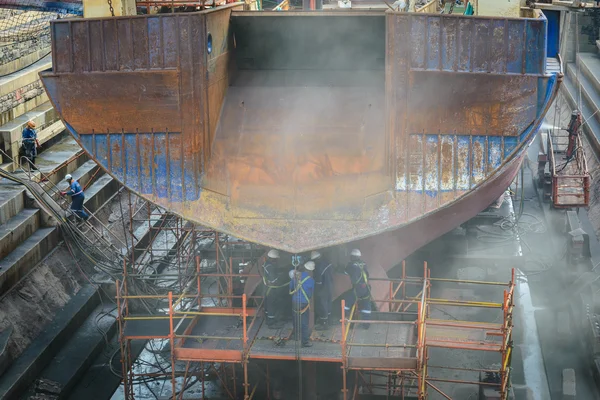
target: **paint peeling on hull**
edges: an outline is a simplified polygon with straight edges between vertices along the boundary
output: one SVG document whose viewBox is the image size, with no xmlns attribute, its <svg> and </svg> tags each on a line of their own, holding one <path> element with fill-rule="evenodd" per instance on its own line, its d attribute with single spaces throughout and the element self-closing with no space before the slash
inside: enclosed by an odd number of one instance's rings
<svg viewBox="0 0 600 400">
<path fill-rule="evenodd" d="M 74 137 L 107 172 L 141 196 L 191 220 L 241 238 L 293 252 L 344 243 L 407 227 L 444 209 L 458 207 L 473 192 L 497 179 L 533 136 L 558 88 L 559 78 L 545 73 L 545 19 L 500 19 L 459 16 L 369 12 L 277 13 L 240 11 L 239 3 L 212 11 L 53 22 L 52 27 L 54 52 L 53 69 L 41 75 L 50 97 Z M 452 217 L 452 223 L 463 223 L 468 212 Z M 441 233 L 435 225 L 428 226 L 427 237 Z M 207 52 L 207 38 L 212 39 L 212 52 Z"/>
</svg>

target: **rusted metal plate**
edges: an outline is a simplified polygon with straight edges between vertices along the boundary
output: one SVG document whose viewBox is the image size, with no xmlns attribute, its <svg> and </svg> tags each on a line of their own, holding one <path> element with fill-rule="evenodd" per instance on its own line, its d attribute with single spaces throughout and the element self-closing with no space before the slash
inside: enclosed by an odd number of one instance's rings
<svg viewBox="0 0 600 400">
<path fill-rule="evenodd" d="M 477 213 L 502 192 L 518 167 L 514 163 L 536 130 L 557 89 L 557 77 L 545 75 L 545 19 L 500 19 L 459 16 L 389 13 L 266 13 L 232 12 L 230 7 L 208 12 L 53 22 L 52 29 L 55 50 L 53 72 L 42 75 L 50 96 L 71 131 L 89 153 L 116 178 L 141 195 L 189 219 L 248 240 L 294 252 L 333 245 L 423 224 L 415 237 L 388 235 L 404 255 Z M 442 213 L 447 220 L 435 224 L 431 218 Z M 466 199 L 485 187 L 475 200 Z M 384 271 L 390 267 L 388 260 L 380 264 Z M 368 248 L 375 245 L 367 240 L 360 245 Z"/>
<path fill-rule="evenodd" d="M 117 72 L 108 72 L 100 74 L 90 74 L 83 80 L 73 74 L 67 74 L 48 80 L 47 87 L 48 92 L 54 94 L 53 98 L 63 119 L 69 123 L 75 131 L 82 135 L 94 132 L 100 133 L 113 132 L 164 132 L 168 128 L 173 131 L 181 131 L 182 116 L 180 104 L 179 73 L 175 70 L 162 70 L 153 73 L 141 72 L 133 72 L 125 74 Z M 135 110 L 124 106 L 123 99 L 135 99 Z"/>
<path fill-rule="evenodd" d="M 223 110 L 210 165 L 222 165 L 215 170 L 227 169 L 228 189 L 220 194 L 230 195 L 233 215 L 243 217 L 269 206 L 271 218 L 288 218 L 295 213 L 298 218 L 356 219 L 362 217 L 362 207 L 365 196 L 378 193 L 389 188 L 390 181 L 384 172 L 385 138 L 383 134 L 384 105 L 380 87 L 286 87 L 271 85 L 268 74 L 262 87 L 234 86 L 230 88 Z M 297 72 L 290 78 L 308 82 L 311 76 L 299 77 Z M 320 108 L 315 110 L 313 104 L 321 104 Z"/>
<path fill-rule="evenodd" d="M 408 107 L 409 114 L 407 130 L 411 133 L 427 132 L 456 133 L 462 135 L 519 136 L 535 118 L 537 111 L 538 78 L 533 76 L 486 75 L 472 74 L 433 74 L 425 72 L 413 72 L 409 74 L 411 83 L 408 93 L 409 102 Z"/>
<path fill-rule="evenodd" d="M 547 22 L 545 18 L 529 19 L 478 17 L 455 15 L 410 14 L 388 13 L 388 29 L 393 25 L 408 25 L 410 40 L 405 37 L 398 37 L 399 41 L 412 43 L 408 50 L 410 54 L 410 67 L 414 70 L 445 71 L 475 73 L 515 74 L 530 74 L 538 76 L 545 74 L 546 52 L 546 30 Z"/>
</svg>

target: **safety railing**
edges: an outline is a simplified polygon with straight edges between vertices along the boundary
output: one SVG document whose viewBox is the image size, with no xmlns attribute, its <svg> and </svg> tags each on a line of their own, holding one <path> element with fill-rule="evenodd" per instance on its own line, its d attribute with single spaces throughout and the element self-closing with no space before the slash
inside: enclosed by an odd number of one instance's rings
<svg viewBox="0 0 600 400">
<path fill-rule="evenodd" d="M 427 301 L 430 286 L 428 278 L 429 272 L 424 262 L 424 278 L 410 278 L 406 276 L 406 266 L 403 261 L 402 268 L 402 277 L 398 279 L 384 278 L 370 278 L 371 281 L 389 281 L 389 290 L 388 297 L 383 299 L 372 299 L 373 303 L 380 304 L 380 308 L 388 311 L 377 312 L 379 318 L 369 319 L 354 319 L 357 313 L 356 304 L 353 305 L 348 316 L 344 315 L 346 303 L 343 299 L 341 305 L 342 314 L 341 325 L 341 344 L 342 363 L 344 371 L 343 378 L 343 400 L 349 399 L 347 384 L 347 371 L 355 371 L 358 375 L 365 371 L 377 371 L 396 374 L 402 381 L 398 388 L 402 394 L 406 386 L 404 380 L 408 382 L 417 381 L 416 387 L 419 391 L 425 386 L 421 378 L 426 370 L 426 361 L 427 351 L 425 339 L 426 335 Z M 414 330 L 416 338 L 415 342 L 391 342 L 386 338 L 386 342 L 363 342 L 353 341 L 354 333 L 353 329 L 363 324 L 386 326 L 386 328 Z M 364 366 L 361 359 L 365 356 L 352 357 L 352 348 L 361 348 L 363 355 L 366 348 L 393 351 L 388 358 L 379 358 L 378 366 L 372 365 L 370 359 Z M 407 296 L 413 290 L 419 290 L 417 296 Z M 400 355 L 397 351 L 408 350 Z M 409 332 L 406 337 L 414 337 Z M 381 386 L 389 389 L 389 384 Z M 398 375 L 398 370 L 404 371 Z"/>
<path fill-rule="evenodd" d="M 560 136 L 567 140 L 564 144 L 564 149 L 555 146 L 552 133 L 548 133 L 547 143 L 552 179 L 552 193 L 553 207 L 558 208 L 585 207 L 589 205 L 591 178 L 588 171 L 587 162 L 583 148 L 583 144 L 580 136 L 576 137 L 574 153 L 570 159 L 563 160 L 561 164 L 557 164 L 556 155 L 566 155 L 568 141 L 568 136 Z"/>
<path fill-rule="evenodd" d="M 510 371 L 512 320 L 514 305 L 514 270 L 509 283 L 441 278 L 433 278 L 425 263 L 423 277 L 409 277 L 404 273 L 402 278 L 390 280 L 390 298 L 376 300 L 386 311 L 369 320 L 356 319 L 358 311 L 355 304 L 350 311 L 350 315 L 341 317 L 341 338 L 339 343 L 343 370 L 343 399 L 351 399 L 347 376 L 350 372 L 361 374 L 377 373 L 394 381 L 387 384 L 381 384 L 381 378 L 372 382 L 362 377 L 353 381 L 382 390 L 392 390 L 417 396 L 421 400 L 425 399 L 429 391 L 434 391 L 444 398 L 448 398 L 444 384 L 471 384 L 493 388 L 499 392 L 501 399 L 507 399 Z M 172 291 L 165 295 L 127 295 L 127 282 L 117 282 L 117 302 L 119 313 L 119 328 L 123 339 L 135 339 L 126 330 L 126 324 L 147 320 L 168 325 L 160 338 L 170 340 L 172 363 L 183 362 L 219 363 L 231 366 L 231 373 L 235 375 L 235 365 L 244 370 L 244 395 L 250 398 L 254 392 L 248 382 L 247 366 L 261 323 L 262 296 L 236 295 L 232 293 L 207 293 L 202 280 L 223 277 L 217 273 L 203 273 L 200 268 L 200 258 L 196 257 L 196 271 L 177 294 Z M 500 368 L 472 368 L 432 365 L 428 363 L 430 347 L 464 350 L 479 350 L 499 353 Z M 502 302 L 442 299 L 431 295 L 434 284 L 452 284 L 485 285 L 503 292 Z M 439 319 L 431 317 L 430 310 L 434 307 L 479 307 L 490 308 L 498 312 L 502 321 L 498 323 Z M 355 329 L 365 323 L 385 326 L 397 333 L 396 328 L 403 326 L 414 330 L 413 341 L 406 343 L 370 340 L 359 342 L 355 332 L 370 332 Z M 166 300 L 166 304 L 157 315 L 131 315 L 130 300 L 151 298 Z M 230 329 L 219 334 L 219 329 L 204 331 L 202 327 L 195 328 L 204 318 L 232 318 L 237 319 L 239 325 L 233 324 Z M 447 370 L 472 374 L 487 374 L 501 377 L 498 381 L 467 379 L 446 379 L 435 372 Z M 216 296 L 241 300 L 241 307 L 205 307 L 202 300 Z M 365 348 L 370 348 L 377 352 L 384 350 L 394 353 L 386 360 L 379 356 L 378 364 L 361 365 L 359 357 L 364 357 Z M 465 331 L 483 332 L 486 339 L 477 341 L 478 347 L 473 345 L 456 334 Z M 181 382 L 173 367 L 172 371 L 173 393 L 177 392 Z M 232 278 L 257 278 L 258 274 L 230 274 Z M 396 362 L 401 358 L 409 361 L 400 367 L 389 360 Z M 179 377 L 188 375 L 187 366 L 184 373 L 180 367 L 177 373 Z M 361 355 L 352 356 L 352 349 L 360 349 Z M 340 307 L 343 315 L 346 303 L 343 299 Z M 403 311 L 407 304 L 412 309 Z M 231 392 L 230 397 L 235 398 L 236 394 Z"/>
<path fill-rule="evenodd" d="M 101 262 L 116 265 L 116 270 L 120 270 L 121 257 L 120 250 L 105 236 L 107 235 L 122 247 L 126 246 L 119 237 L 113 234 L 104 223 L 94 216 L 88 209 L 83 207 L 90 217 L 87 221 L 83 221 L 79 224 L 68 223 L 68 217 L 72 212 L 66 199 L 61 200 L 60 189 L 49 178 L 45 173 L 32 169 L 33 165 L 29 159 L 24 158 L 22 163 L 18 164 L 19 172 L 11 173 L 4 170 L 0 171 L 2 177 L 24 185 L 28 189 L 44 210 L 61 223 L 65 235 L 70 235 L 77 239 L 73 241 L 83 254 L 95 264 L 99 262 L 98 257 L 102 258 Z M 15 164 L 13 159 L 0 149 L 2 155 Z M 30 165 L 26 170 L 23 165 Z"/>
<path fill-rule="evenodd" d="M 371 280 L 389 280 L 389 291 L 387 299 L 374 301 L 378 303 L 388 303 L 382 307 L 388 311 L 380 314 L 399 315 L 406 317 L 414 317 L 409 321 L 355 320 L 356 307 L 351 308 L 350 317 L 342 317 L 342 365 L 347 374 L 351 370 L 366 370 L 350 364 L 349 359 L 353 347 L 367 347 L 391 349 L 398 347 L 415 348 L 416 367 L 411 371 L 403 370 L 395 372 L 395 378 L 401 379 L 401 383 L 396 385 L 406 389 L 405 382 L 415 382 L 414 389 L 418 399 L 426 399 L 429 388 L 445 398 L 450 398 L 438 383 L 447 383 L 470 384 L 491 387 L 497 390 L 501 399 L 507 399 L 510 371 L 510 359 L 512 351 L 512 314 L 514 307 L 514 269 L 509 283 L 432 277 L 426 263 L 424 263 L 423 278 L 406 276 L 406 265 L 402 264 L 402 277 L 398 279 L 372 278 Z M 495 352 L 500 354 L 499 369 L 468 368 L 432 365 L 428 364 L 428 352 L 431 347 L 450 349 Z M 352 343 L 352 327 L 362 323 L 377 324 L 413 324 L 416 338 L 415 342 L 400 345 L 387 343 Z M 502 302 L 484 301 L 473 301 L 457 299 L 445 299 L 431 296 L 431 287 L 438 284 L 478 285 L 503 288 Z M 431 318 L 429 307 L 442 308 L 451 307 L 456 308 L 473 307 L 495 310 L 502 322 L 498 323 Z M 447 379 L 438 376 L 434 371 L 449 370 L 483 374 L 501 377 L 498 381 Z M 369 370 L 392 371 L 394 367 L 382 368 L 368 368 Z M 348 390 L 344 376 L 344 399 L 347 399 Z M 346 302 L 342 301 L 342 313 Z M 390 384 L 381 386 L 389 389 Z"/>
<path fill-rule="evenodd" d="M 427 304 L 440 306 L 459 307 L 478 307 L 497 311 L 500 323 L 489 322 L 446 320 L 429 318 L 425 319 L 425 326 L 437 331 L 430 335 L 428 330 L 425 336 L 425 347 L 437 347 L 462 351 L 468 350 L 500 353 L 499 369 L 481 368 L 469 368 L 446 366 L 437 366 L 427 365 L 423 374 L 425 386 L 434 390 L 446 398 L 451 398 L 435 383 L 469 384 L 496 389 L 501 399 L 508 399 L 510 368 L 510 359 L 512 351 L 512 314 L 514 306 L 515 273 L 514 268 L 511 272 L 511 279 L 509 283 L 469 280 L 430 278 L 432 283 L 441 282 L 489 286 L 503 288 L 501 302 L 433 299 L 427 299 Z M 445 370 L 479 375 L 480 380 L 458 379 L 449 379 L 435 375 L 436 370 Z M 482 374 L 493 378 L 481 379 Z M 476 337 L 469 339 L 473 331 Z M 461 337 L 461 333 L 467 337 Z"/>
</svg>

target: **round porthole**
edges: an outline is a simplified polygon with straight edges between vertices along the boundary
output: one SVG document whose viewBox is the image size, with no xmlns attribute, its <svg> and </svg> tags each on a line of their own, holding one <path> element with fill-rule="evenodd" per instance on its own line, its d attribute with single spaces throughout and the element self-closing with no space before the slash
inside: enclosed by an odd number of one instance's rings
<svg viewBox="0 0 600 400">
<path fill-rule="evenodd" d="M 212 36 L 209 32 L 208 34 L 207 41 L 207 50 L 208 54 L 211 54 L 212 52 Z"/>
</svg>

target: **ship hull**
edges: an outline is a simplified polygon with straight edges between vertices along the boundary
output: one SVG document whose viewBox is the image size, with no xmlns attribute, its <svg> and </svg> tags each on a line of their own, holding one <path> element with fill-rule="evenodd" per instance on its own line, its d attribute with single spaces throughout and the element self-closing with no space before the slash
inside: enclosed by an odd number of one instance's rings
<svg viewBox="0 0 600 400">
<path fill-rule="evenodd" d="M 489 206 L 505 192 L 517 174 L 526 155 L 527 146 L 501 169 L 494 177 L 449 206 L 441 208 L 419 220 L 395 230 L 350 243 L 345 247 L 361 249 L 371 277 L 383 280 L 371 280 L 373 299 L 378 300 L 385 300 L 389 292 L 389 287 L 386 280 L 389 270 L 398 265 L 399 260 L 403 260 L 420 248 L 472 218 Z M 351 289 L 349 279 L 335 279 L 334 299 Z M 262 282 L 259 278 L 250 277 L 247 281 L 245 287 L 245 292 L 249 295 L 253 294 Z M 384 302 L 377 305 L 382 306 Z"/>
<path fill-rule="evenodd" d="M 242 12 L 236 4 L 209 12 L 52 22 L 53 69 L 41 75 L 47 92 L 69 131 L 96 162 L 133 192 L 185 218 L 246 240 L 294 253 L 346 243 L 356 243 L 368 253 L 389 239 L 396 261 L 485 208 L 506 188 L 556 93 L 560 79 L 546 72 L 546 22 L 544 17 L 515 19 L 396 13 L 267 13 Z M 391 263 L 373 257 L 369 258 L 387 271 Z"/>
</svg>

